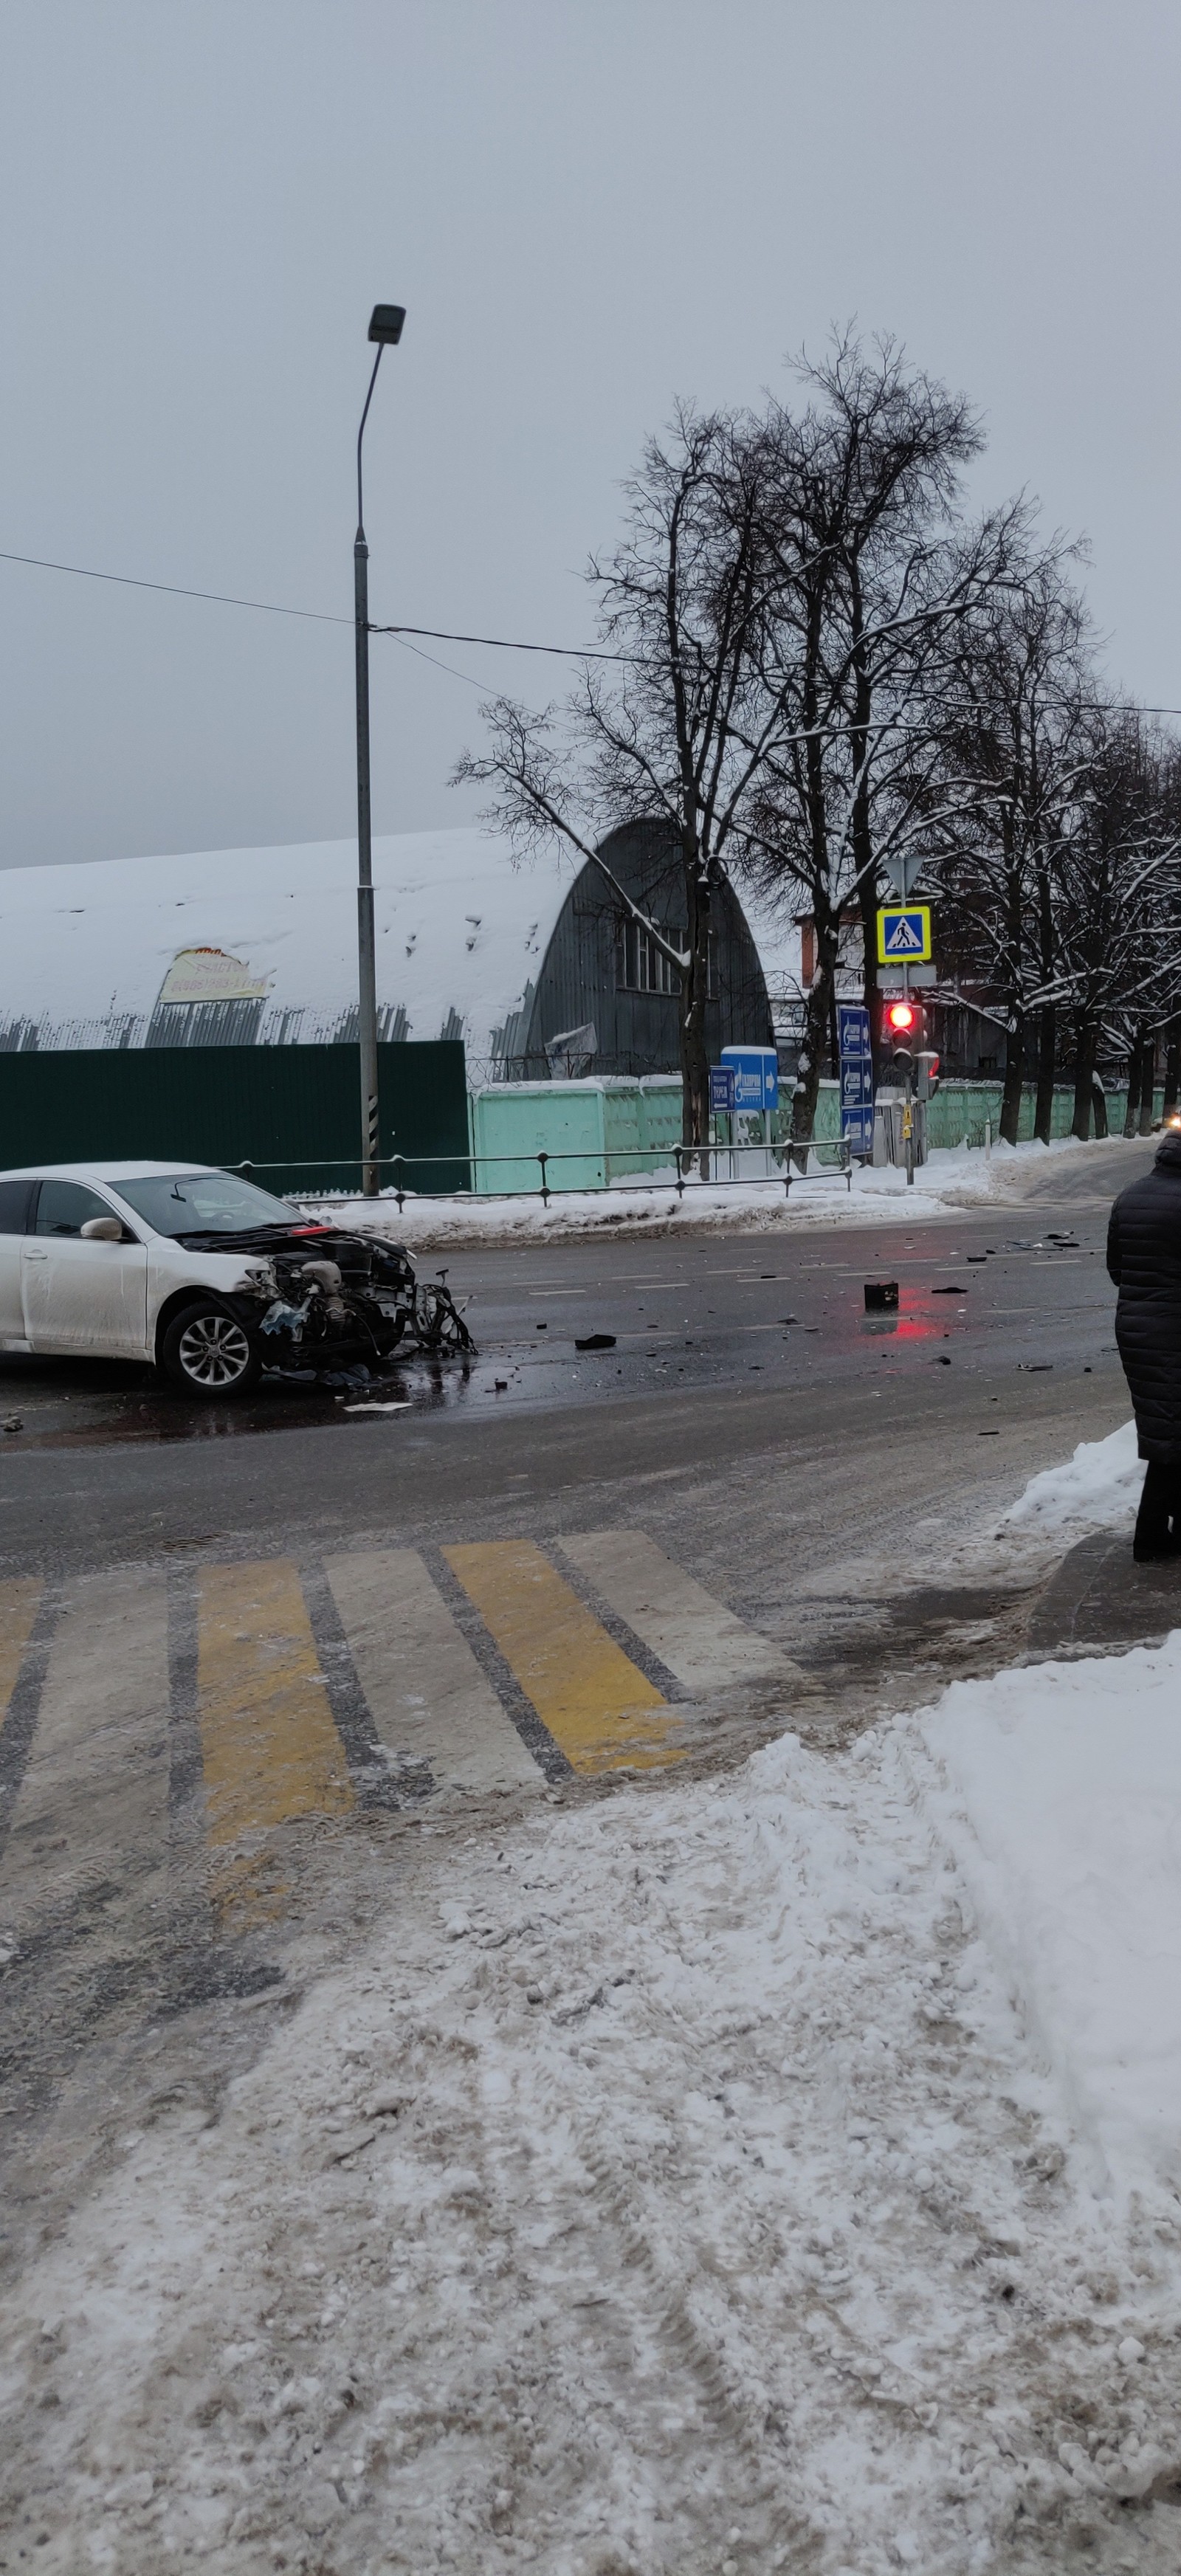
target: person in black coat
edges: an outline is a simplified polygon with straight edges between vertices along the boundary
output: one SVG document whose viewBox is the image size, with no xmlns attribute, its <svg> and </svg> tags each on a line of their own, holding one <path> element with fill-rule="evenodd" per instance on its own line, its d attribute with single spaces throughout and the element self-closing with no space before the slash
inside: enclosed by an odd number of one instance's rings
<svg viewBox="0 0 1181 2576">
<path fill-rule="evenodd" d="M 1132 1397 L 1140 1456 L 1148 1462 L 1134 1539 L 1134 1558 L 1140 1562 L 1181 1553 L 1181 1132 L 1168 1132 L 1158 1146 L 1152 1171 L 1119 1194 L 1110 1216 L 1107 1243 L 1107 1269 L 1119 1292 L 1116 1314 L 1116 1340 Z"/>
</svg>

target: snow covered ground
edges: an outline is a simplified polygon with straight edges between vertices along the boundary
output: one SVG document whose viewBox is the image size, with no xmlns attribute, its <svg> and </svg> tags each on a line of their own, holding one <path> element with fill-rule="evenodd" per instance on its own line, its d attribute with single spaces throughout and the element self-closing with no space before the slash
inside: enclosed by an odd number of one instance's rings
<svg viewBox="0 0 1181 2576">
<path fill-rule="evenodd" d="M 1175 2571 L 1181 2539 L 1181 2202 L 1181 1941 L 1175 1895 L 1181 1816 L 1180 1639 L 1156 1652 L 1006 1673 L 875 1728 L 839 1758 L 813 1754 L 790 1732 L 724 1779 L 636 1786 L 481 1833 L 419 1835 L 384 1927 L 342 1971 L 317 1983 L 209 2119 L 165 2104 L 10 2300 L 0 2353 L 0 2443 L 41 2568 L 151 2576 L 191 2555 L 232 2576 L 283 2566 L 328 2575 L 734 2576 L 782 2568 L 823 2576 L 971 2576 L 1073 2567 Z"/>
<path fill-rule="evenodd" d="M 1023 1997 L 1032 2028 L 1057 2076 L 1080 2138 L 1091 2147 L 1096 2187 L 1123 2202 L 1161 2182 L 1181 2190 L 1181 1911 L 1177 1902 L 1181 1835 L 1181 1634 L 1178 1630 L 1158 1649 L 1138 1649 L 1117 1659 L 1053 1664 L 1001 1674 L 988 1683 L 954 1684 L 924 1723 L 925 1742 L 944 1770 L 946 1786 L 927 1801 L 963 1871 L 989 1947 Z"/>
<path fill-rule="evenodd" d="M 813 1226 L 913 1222 L 940 1218 L 951 1208 L 1018 1206 L 1044 1178 L 1049 1158 L 1064 1158 L 1064 1173 L 1083 1156 L 1091 1157 L 1097 1191 L 1116 1190 L 1130 1174 L 1122 1138 L 1087 1147 L 1065 1138 L 1050 1145 L 994 1146 L 991 1155 L 964 1147 L 935 1150 L 909 1189 L 900 1169 L 856 1170 L 851 1189 L 827 1167 L 825 1177 L 793 1182 L 789 1197 L 781 1181 L 717 1185 L 688 1182 L 681 1197 L 674 1187 L 612 1188 L 554 1197 L 547 1208 L 539 1195 L 500 1199 L 407 1197 L 400 1213 L 393 1195 L 384 1194 L 379 1206 L 363 1199 L 302 1200 L 301 1205 L 335 1222 L 363 1223 L 423 1251 L 455 1244 L 564 1239 L 604 1229 L 626 1234 L 669 1234 L 681 1228 L 785 1232 Z"/>
<path fill-rule="evenodd" d="M 1131 1528 L 1139 1502 L 1145 1467 L 1138 1455 L 1135 1423 L 1131 1420 L 1100 1441 L 1079 1443 L 1070 1461 L 1034 1476 L 1006 1515 L 1005 1529 L 1028 1529 L 1031 1535 L 1052 1536 L 1070 1533 L 1073 1537 L 1088 1529 Z"/>
</svg>

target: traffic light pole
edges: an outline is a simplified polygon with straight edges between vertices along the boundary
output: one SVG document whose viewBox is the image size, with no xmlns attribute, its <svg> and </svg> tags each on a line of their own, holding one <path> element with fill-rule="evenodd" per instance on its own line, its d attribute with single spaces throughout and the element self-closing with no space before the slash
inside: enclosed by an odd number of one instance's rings
<svg viewBox="0 0 1181 2576">
<path fill-rule="evenodd" d="M 905 1148 L 906 1182 L 908 1188 L 914 1186 L 915 1164 L 914 1139 L 914 1090 L 913 1055 L 905 1077 L 906 1088 L 903 1115 L 903 1136 Z M 904 1000 L 909 1001 L 909 968 L 905 960 L 902 967 Z"/>
</svg>

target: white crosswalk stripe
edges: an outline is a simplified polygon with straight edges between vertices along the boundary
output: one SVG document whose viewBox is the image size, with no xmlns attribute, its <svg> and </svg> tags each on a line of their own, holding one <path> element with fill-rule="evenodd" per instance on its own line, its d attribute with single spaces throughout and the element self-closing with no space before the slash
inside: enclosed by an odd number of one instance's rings
<svg viewBox="0 0 1181 2576">
<path fill-rule="evenodd" d="M 140 1569 L 84 1578 L 71 1589 L 54 1633 L 35 1734 L 17 1800 L 2 1873 L 5 1926 L 16 1929 L 46 1906 L 51 1888 L 82 1901 L 92 1889 L 125 1883 L 129 1864 L 149 1874 L 165 1860 L 169 1775 L 169 1686 L 165 1576 Z"/>
<path fill-rule="evenodd" d="M 328 1578 L 359 1679 L 380 1740 L 399 1763 L 429 1766 L 437 1789 L 541 1791 L 544 1777 L 517 1732 L 416 1551 L 393 1549 L 344 1555 L 328 1563 Z"/>
<path fill-rule="evenodd" d="M 687 1690 L 704 1692 L 762 1679 L 802 1680 L 799 1670 L 772 1640 L 740 1620 L 642 1532 L 631 1528 L 566 1535 L 558 1543 L 559 1551 L 586 1577 L 610 1609 L 623 1620 Z"/>
</svg>

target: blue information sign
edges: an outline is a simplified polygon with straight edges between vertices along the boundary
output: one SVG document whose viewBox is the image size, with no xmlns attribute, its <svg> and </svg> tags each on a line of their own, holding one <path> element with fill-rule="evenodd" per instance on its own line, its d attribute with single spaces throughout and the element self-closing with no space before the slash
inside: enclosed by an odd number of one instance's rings
<svg viewBox="0 0 1181 2576">
<path fill-rule="evenodd" d="M 842 1137 L 855 1153 L 870 1155 L 873 1144 L 874 1088 L 869 1014 L 864 1005 L 838 1005 L 840 1060 L 840 1101 Z"/>
<path fill-rule="evenodd" d="M 733 1115 L 735 1103 L 735 1078 L 733 1066 L 726 1064 L 709 1068 L 710 1095 L 710 1109 L 712 1114 Z"/>
<path fill-rule="evenodd" d="M 838 1004 L 839 1051 L 842 1063 L 849 1058 L 870 1059 L 872 1054 L 869 1013 L 864 1005 Z"/>
<path fill-rule="evenodd" d="M 723 1066 L 734 1073 L 734 1106 L 737 1111 L 774 1111 L 778 1106 L 778 1059 L 774 1048 L 731 1046 L 722 1050 Z"/>
</svg>

